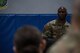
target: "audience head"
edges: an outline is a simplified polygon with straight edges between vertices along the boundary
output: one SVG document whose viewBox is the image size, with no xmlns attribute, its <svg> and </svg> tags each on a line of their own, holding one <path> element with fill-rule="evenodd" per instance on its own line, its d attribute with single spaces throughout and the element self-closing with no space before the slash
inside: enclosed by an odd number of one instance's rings
<svg viewBox="0 0 80 53">
<path fill-rule="evenodd" d="M 38 29 L 33 26 L 24 26 L 20 28 L 16 31 L 14 38 L 14 45 L 13 49 L 15 53 L 40 53 L 44 50 L 45 46 L 45 41 L 42 36 L 42 34 Z"/>
</svg>

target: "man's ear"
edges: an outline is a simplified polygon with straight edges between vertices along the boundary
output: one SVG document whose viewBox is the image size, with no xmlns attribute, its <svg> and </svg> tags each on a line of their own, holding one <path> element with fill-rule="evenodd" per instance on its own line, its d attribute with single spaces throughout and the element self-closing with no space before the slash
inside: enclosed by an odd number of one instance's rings
<svg viewBox="0 0 80 53">
<path fill-rule="evenodd" d="M 40 43 L 40 47 L 43 51 L 45 49 L 46 45 L 46 40 L 44 39 L 42 39 Z"/>
</svg>

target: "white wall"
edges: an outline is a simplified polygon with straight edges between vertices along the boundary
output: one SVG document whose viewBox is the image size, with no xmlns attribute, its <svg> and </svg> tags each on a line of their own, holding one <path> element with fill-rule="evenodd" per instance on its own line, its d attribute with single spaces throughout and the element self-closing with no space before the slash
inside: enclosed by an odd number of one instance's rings
<svg viewBox="0 0 80 53">
<path fill-rule="evenodd" d="M 57 9 L 61 6 L 65 6 L 67 8 L 68 12 L 69 13 L 73 12 L 71 11 L 72 5 L 71 7 L 72 2 L 71 1 L 73 0 L 8 0 L 8 5 L 7 9 L 3 10 L 0 11 L 0 13 L 14 13 L 12 14 L 16 13 L 20 14 L 18 13 L 23 14 L 56 14 L 57 13 Z"/>
</svg>

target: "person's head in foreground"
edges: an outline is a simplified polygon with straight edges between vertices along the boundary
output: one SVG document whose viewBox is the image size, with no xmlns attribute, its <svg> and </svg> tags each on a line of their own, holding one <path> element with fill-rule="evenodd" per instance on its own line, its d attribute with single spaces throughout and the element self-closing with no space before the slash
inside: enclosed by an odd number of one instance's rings
<svg viewBox="0 0 80 53">
<path fill-rule="evenodd" d="M 73 7 L 73 12 L 72 10 L 73 14 L 72 12 L 71 24 L 73 25 L 72 28 L 73 26 L 76 32 L 79 31 L 80 31 L 80 0 L 75 0 Z"/>
<path fill-rule="evenodd" d="M 13 49 L 15 53 L 42 53 L 45 47 L 45 41 L 42 36 L 42 33 L 36 28 L 32 26 L 24 26 L 20 28 L 16 31 L 14 38 L 14 44 Z"/>
<path fill-rule="evenodd" d="M 60 7 L 58 10 L 58 15 L 60 19 L 65 19 L 67 15 L 67 9 L 64 7 Z"/>
</svg>

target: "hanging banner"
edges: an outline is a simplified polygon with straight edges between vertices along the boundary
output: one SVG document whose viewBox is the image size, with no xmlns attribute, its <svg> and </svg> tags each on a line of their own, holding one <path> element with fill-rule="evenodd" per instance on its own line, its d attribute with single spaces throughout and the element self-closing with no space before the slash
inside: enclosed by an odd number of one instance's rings
<svg viewBox="0 0 80 53">
<path fill-rule="evenodd" d="M 0 10 L 5 9 L 7 6 L 7 0 L 0 0 Z"/>
</svg>

